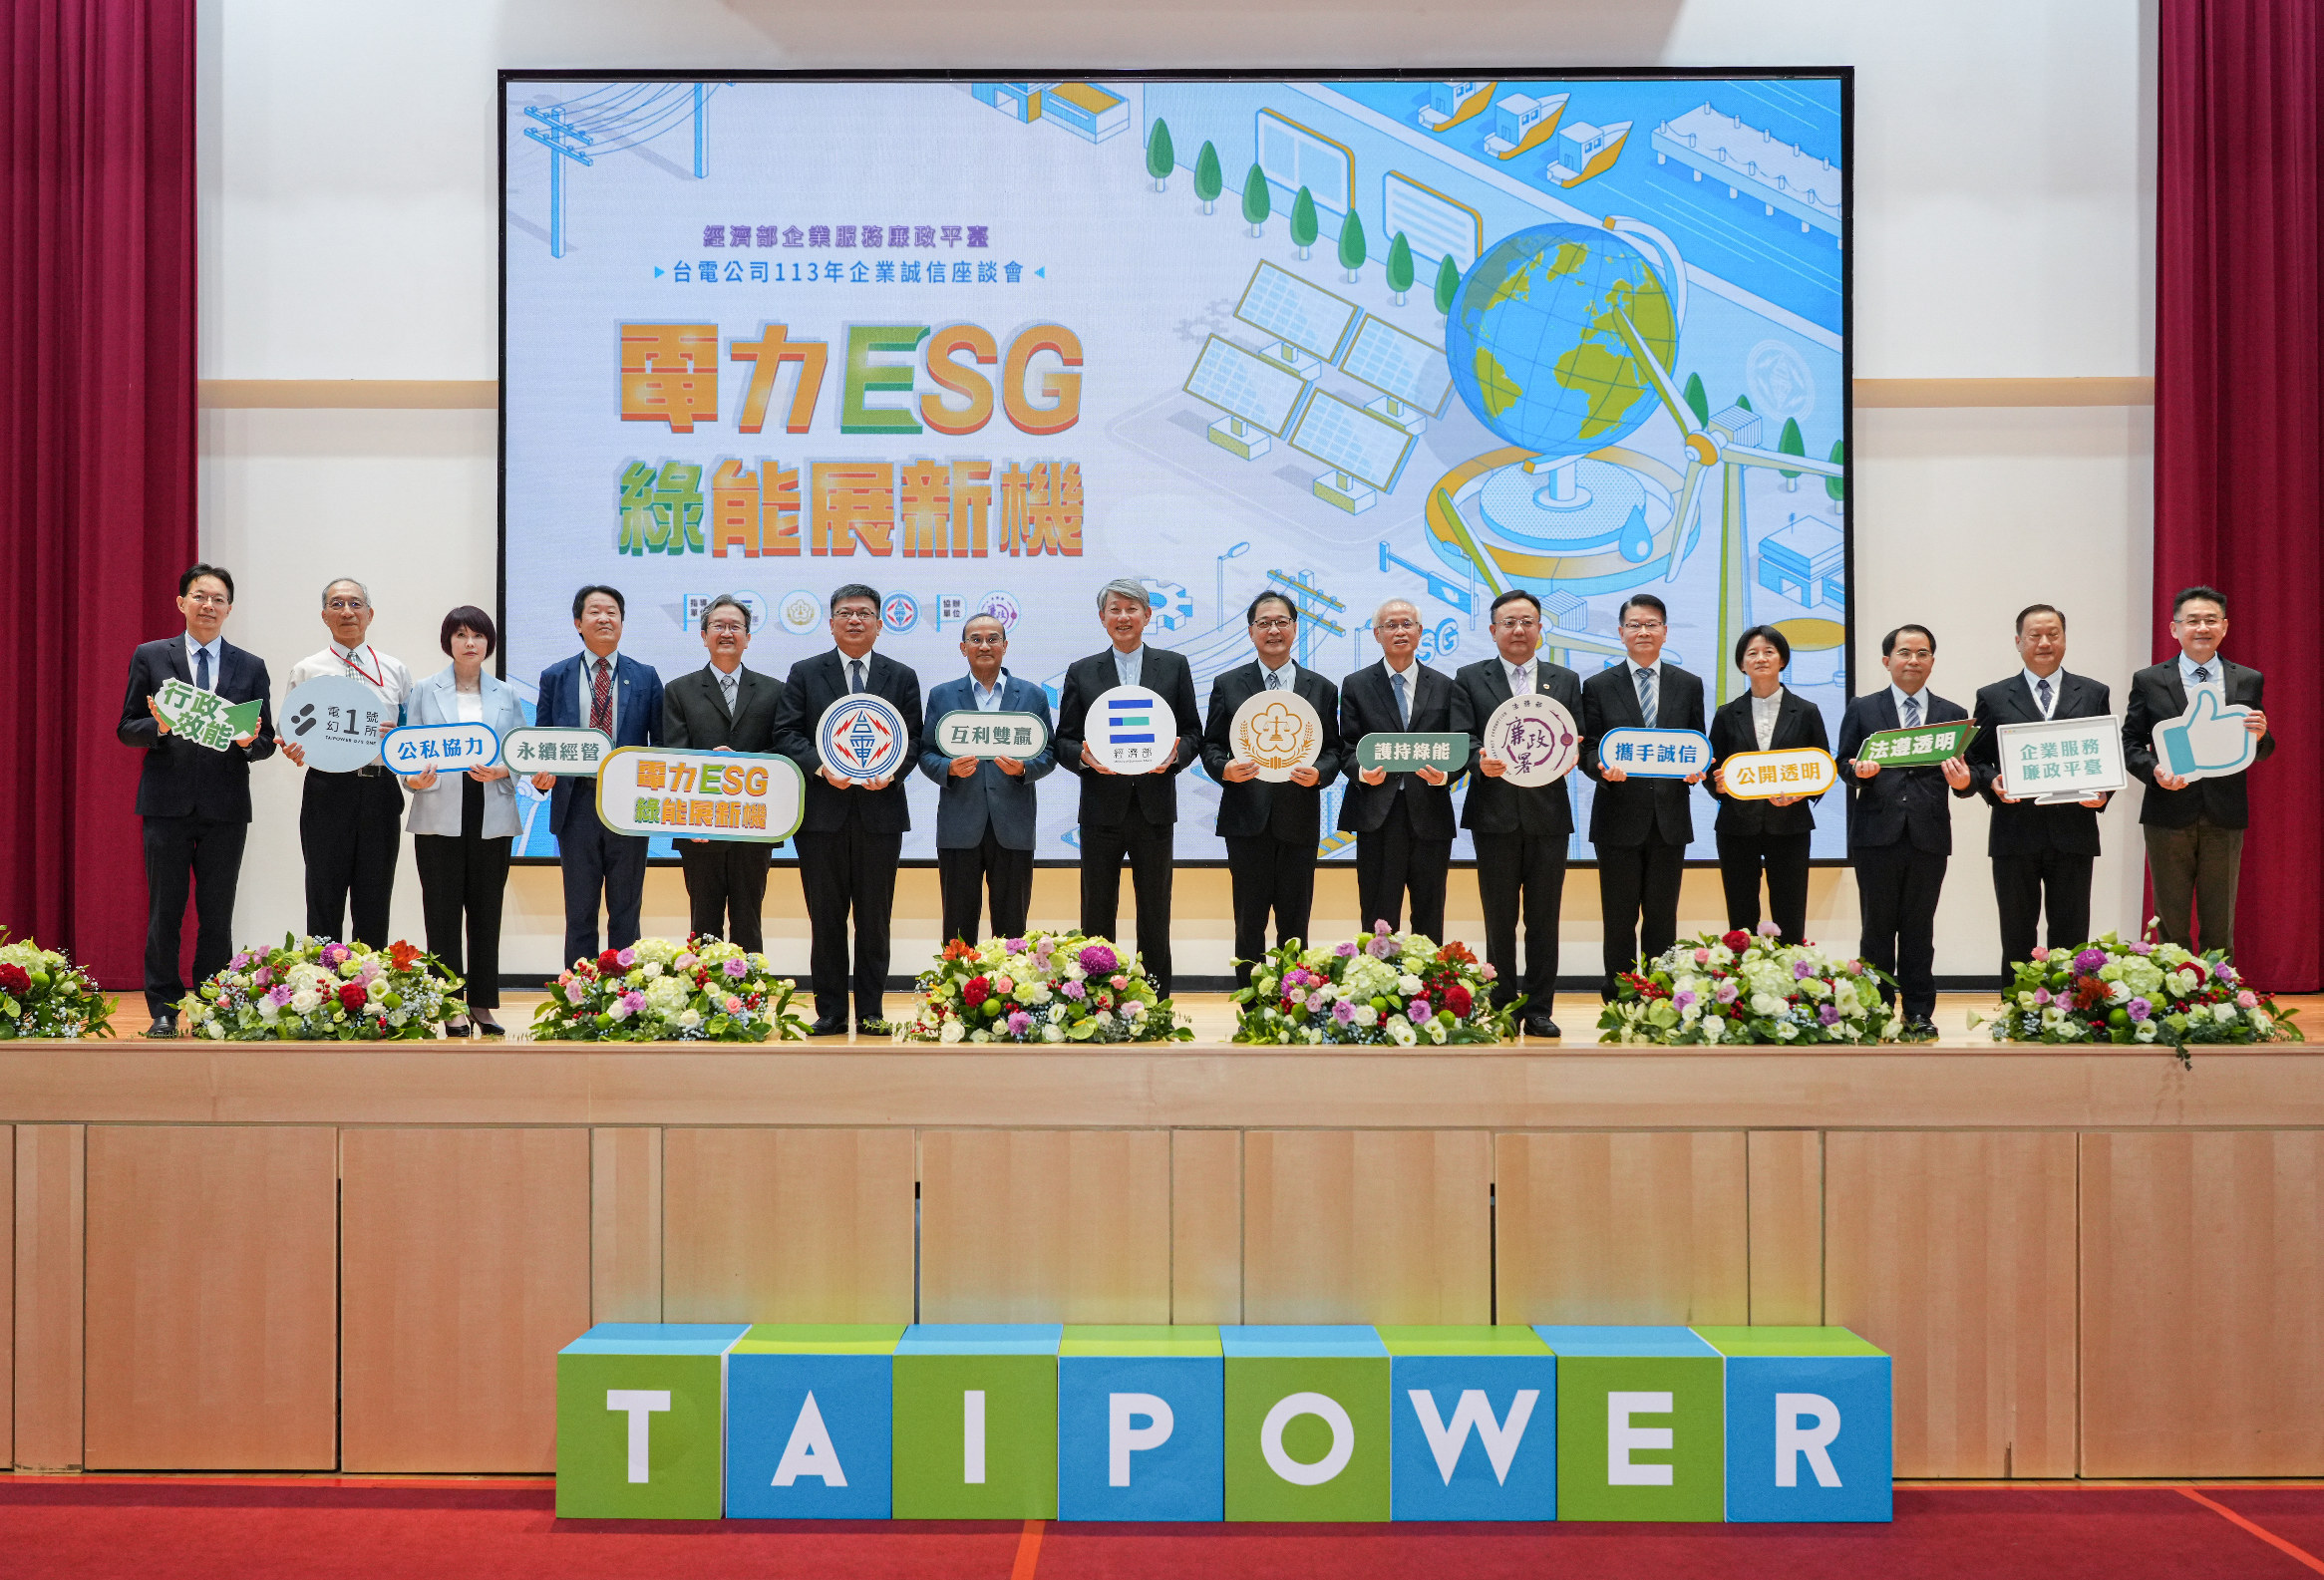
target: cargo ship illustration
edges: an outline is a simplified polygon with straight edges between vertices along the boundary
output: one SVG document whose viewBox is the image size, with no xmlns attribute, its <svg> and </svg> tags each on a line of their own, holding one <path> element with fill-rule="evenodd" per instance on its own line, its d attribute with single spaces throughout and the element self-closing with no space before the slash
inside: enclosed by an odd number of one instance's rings
<svg viewBox="0 0 2324 1580">
<path fill-rule="evenodd" d="M 1503 161 L 1544 144 L 1555 133 L 1570 95 L 1560 94 L 1539 99 L 1513 94 L 1500 99 L 1493 105 L 1494 128 L 1484 141 L 1483 148 Z"/>
<path fill-rule="evenodd" d="M 1446 132 L 1475 118 L 1487 109 L 1498 84 L 1493 81 L 1444 81 L 1432 85 L 1429 104 L 1418 109 L 1416 120 L 1423 129 L 1437 133 Z"/>
<path fill-rule="evenodd" d="M 1556 135 L 1553 158 L 1546 171 L 1547 178 L 1559 187 L 1572 188 L 1610 169 L 1620 155 L 1632 126 L 1628 121 L 1600 127 L 1578 122 L 1563 128 Z"/>
</svg>

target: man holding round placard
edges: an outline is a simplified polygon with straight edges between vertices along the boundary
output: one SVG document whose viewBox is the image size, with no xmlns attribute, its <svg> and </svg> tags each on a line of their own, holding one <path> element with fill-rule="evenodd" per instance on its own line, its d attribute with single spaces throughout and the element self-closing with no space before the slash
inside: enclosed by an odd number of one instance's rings
<svg viewBox="0 0 2324 1580">
<path fill-rule="evenodd" d="M 285 758 L 306 770 L 300 816 L 300 838 L 305 867 L 305 931 L 312 936 L 335 939 L 350 937 L 378 950 L 389 943 L 391 899 L 401 841 L 404 798 L 400 783 L 378 758 L 339 773 L 309 766 L 296 729 L 285 719 L 286 734 L 277 742 Z M 368 644 L 367 631 L 376 613 L 364 584 L 350 577 L 328 582 L 322 596 L 322 618 L 331 635 L 326 648 L 299 661 L 285 678 L 289 692 L 318 677 L 351 677 L 378 700 L 377 736 L 397 727 L 414 681 L 405 665 Z M 345 931 L 352 911 L 352 933 Z"/>
<path fill-rule="evenodd" d="M 1467 767 L 1451 773 L 1429 764 L 1407 770 L 1359 769 L 1353 774 L 1342 802 L 1337 828 L 1357 834 L 1357 862 L 1361 923 L 1367 930 L 1383 921 L 1398 930 L 1409 893 L 1412 932 L 1443 942 L 1447 880 L 1456 827 L 1450 791 Z M 1340 736 L 1349 743 L 1375 733 L 1472 733 L 1469 696 L 1448 677 L 1417 660 L 1422 624 L 1417 607 L 1405 599 L 1390 599 L 1374 613 L 1372 628 L 1382 660 L 1348 676 L 1341 686 Z"/>
<path fill-rule="evenodd" d="M 1035 783 L 1055 769 L 1055 753 L 1049 741 L 1050 711 L 1045 688 L 1007 674 L 1008 628 L 998 616 L 981 612 L 965 622 L 959 647 L 970 668 L 967 677 L 941 683 L 929 691 L 920 770 L 939 785 L 936 840 L 944 940 L 982 941 L 977 921 L 988 900 L 993 937 L 1021 937 L 1028 926 L 1038 808 Z M 952 756 L 937 729 L 946 716 L 958 713 L 982 716 L 1033 715 L 1041 725 L 1038 751 Z"/>
<path fill-rule="evenodd" d="M 1245 614 L 1256 659 L 1214 678 L 1200 751 L 1207 774 L 1222 786 L 1216 830 L 1227 847 L 1235 923 L 1236 987 L 1247 986 L 1253 962 L 1265 953 L 1270 911 L 1277 944 L 1309 938 L 1322 790 L 1339 774 L 1342 758 L 1336 686 L 1291 659 L 1299 611 L 1285 594 L 1259 593 Z M 1254 752 L 1273 748 L 1286 757 L 1313 757 L 1280 770 L 1263 769 Z M 1310 733 L 1314 741 L 1274 743 L 1272 736 Z M 1286 717 L 1281 727 L 1266 718 L 1270 708 Z"/>
</svg>

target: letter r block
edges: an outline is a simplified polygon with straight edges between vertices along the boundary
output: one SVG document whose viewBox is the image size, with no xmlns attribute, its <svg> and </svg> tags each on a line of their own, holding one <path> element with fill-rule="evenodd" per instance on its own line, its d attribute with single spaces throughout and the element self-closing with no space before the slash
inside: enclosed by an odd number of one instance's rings
<svg viewBox="0 0 2324 1580">
<path fill-rule="evenodd" d="M 1390 1518 L 1390 1361 L 1387 1349 L 1370 1326 L 1232 1326 L 1220 1328 L 1225 1377 L 1225 1517 L 1231 1521 L 1384 1521 Z"/>
<path fill-rule="evenodd" d="M 1062 1520 L 1216 1521 L 1223 1517 L 1224 1453 L 1222 1346 L 1217 1328 L 1200 1326 L 1069 1326 L 1065 1328 L 1059 1364 L 1058 1513 Z"/>
<path fill-rule="evenodd" d="M 1702 1327 L 1694 1331 L 1726 1357 L 1727 1519 L 1736 1522 L 1876 1522 L 1892 1520 L 1893 1437 L 1890 1357 L 1843 1328 Z"/>
<path fill-rule="evenodd" d="M 1062 1325 L 912 1325 L 897 1344 L 893 1366 L 893 1513 L 896 1518 L 973 1519 L 1055 1518 L 1058 1504 L 1058 1360 Z"/>
<path fill-rule="evenodd" d="M 1720 1521 L 1726 1503 L 1723 1365 L 1719 1351 L 1684 1327 L 1536 1326 L 1534 1332 L 1558 1357 L 1558 1517 L 1563 1520 Z"/>
<path fill-rule="evenodd" d="M 1392 1358 L 1393 1517 L 1397 1520 L 1550 1520 L 1556 1518 L 1557 1358 L 1531 1329 L 1515 1326 L 1383 1327 L 1378 1330 Z"/>
<path fill-rule="evenodd" d="M 721 1455 L 726 1353 L 746 1332 L 741 1324 L 598 1324 L 557 1354 L 556 1513 L 563 1518 L 718 1519 L 721 1515 Z"/>
<path fill-rule="evenodd" d="M 726 1502 L 728 1517 L 886 1519 L 891 1510 L 892 1357 L 905 1327 L 894 1325 L 761 1325 L 752 1327 L 728 1356 Z"/>
</svg>

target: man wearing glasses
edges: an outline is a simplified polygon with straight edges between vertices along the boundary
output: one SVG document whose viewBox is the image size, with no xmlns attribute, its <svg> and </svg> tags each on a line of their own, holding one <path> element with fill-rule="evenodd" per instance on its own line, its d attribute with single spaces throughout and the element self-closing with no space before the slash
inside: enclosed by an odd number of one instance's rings
<svg viewBox="0 0 2324 1580">
<path fill-rule="evenodd" d="M 401 814 L 404 802 L 401 782 L 378 760 L 341 774 L 308 769 L 302 790 L 300 838 L 305 868 L 306 933 L 319 938 L 354 939 L 378 950 L 388 947 L 393 883 L 402 842 Z M 289 690 L 322 676 L 353 676 L 380 700 L 379 737 L 400 725 L 404 703 L 414 686 L 406 666 L 368 644 L 367 631 L 376 614 L 364 584 L 349 577 L 331 581 L 323 591 L 322 618 L 332 636 L 326 648 L 296 663 L 285 678 Z M 286 759 L 303 768 L 306 754 L 294 739 L 277 740 Z"/>
<path fill-rule="evenodd" d="M 1027 929 L 1039 798 L 1033 785 L 1056 767 L 1052 743 L 1024 756 L 947 756 L 936 727 L 948 713 L 1019 713 L 1039 716 L 1046 736 L 1051 717 L 1046 690 L 1007 673 L 1008 628 L 997 616 L 987 613 L 970 617 L 958 648 L 970 666 L 967 677 L 937 684 L 928 696 L 920 771 L 939 785 L 936 837 L 943 939 L 981 943 L 985 937 L 1021 937 Z M 978 923 L 988 896 L 992 931 L 980 934 Z"/>
<path fill-rule="evenodd" d="M 1407 771 L 1357 770 L 1342 801 L 1337 827 L 1357 834 L 1357 866 L 1362 925 L 1368 930 L 1381 921 L 1398 930 L 1409 892 L 1412 931 L 1442 943 L 1448 870 L 1456 827 L 1450 794 L 1458 777 L 1430 765 Z M 1377 610 L 1371 625 L 1383 659 L 1347 677 L 1341 687 L 1340 732 L 1343 742 L 1358 743 L 1371 733 L 1468 733 L 1473 728 L 1468 697 L 1450 678 L 1416 661 L 1421 625 L 1417 607 L 1403 599 L 1390 599 Z"/>
<path fill-rule="evenodd" d="M 765 754 L 774 752 L 775 721 L 786 689 L 777 678 L 748 669 L 742 662 L 752 636 L 750 610 L 731 593 L 713 598 L 701 617 L 701 635 L 710 659 L 704 668 L 669 681 L 664 691 L 662 744 L 675 749 Z M 755 952 L 763 951 L 763 905 L 773 847 L 758 841 L 676 837 L 690 902 L 691 930 Z"/>
</svg>

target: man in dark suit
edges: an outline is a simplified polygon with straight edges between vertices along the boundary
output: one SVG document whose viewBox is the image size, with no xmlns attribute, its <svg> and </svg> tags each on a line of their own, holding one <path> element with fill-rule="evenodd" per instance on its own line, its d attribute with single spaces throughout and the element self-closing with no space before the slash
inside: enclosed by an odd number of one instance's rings
<svg viewBox="0 0 2324 1580">
<path fill-rule="evenodd" d="M 1905 625 L 1888 632 L 1882 640 L 1882 663 L 1892 679 L 1889 688 L 1850 700 L 1843 715 L 1835 762 L 1848 790 L 1849 853 L 1856 872 L 1861 923 L 1860 958 L 1898 981 L 1907 1037 L 1934 1038 L 1933 924 L 1951 847 L 1951 814 L 1946 791 L 1964 797 L 1974 792 L 1966 759 L 1958 756 L 1937 767 L 1892 768 L 1856 757 L 1869 735 L 1966 719 L 1965 710 L 1925 689 L 1935 654 L 1934 636 L 1922 625 Z"/>
<path fill-rule="evenodd" d="M 616 747 L 660 744 L 664 712 L 663 684 L 654 669 L 619 652 L 626 602 L 617 588 L 593 584 L 580 589 L 573 600 L 573 623 L 585 651 L 552 664 L 539 679 L 534 721 L 539 727 L 593 728 L 607 735 Z M 533 788 L 551 795 L 551 830 L 558 843 L 566 918 L 563 948 L 565 962 L 598 957 L 600 895 L 605 913 L 605 941 L 611 949 L 627 948 L 638 938 L 648 839 L 606 829 L 596 813 L 594 778 L 535 775 Z"/>
<path fill-rule="evenodd" d="M 2141 814 L 2161 940 L 2194 949 L 2199 915 L 2201 948 L 2232 951 L 2241 844 L 2249 821 L 2245 772 L 2191 779 L 2167 766 L 2155 744 L 2155 730 L 2186 713 L 2190 704 L 2207 695 L 2209 711 L 2239 705 L 2252 709 L 2242 727 L 2258 738 L 2254 762 L 2270 757 L 2275 745 L 2262 710 L 2263 676 L 2256 670 L 2224 660 L 2218 653 L 2227 631 L 2226 601 L 2216 589 L 2197 585 L 2175 596 L 2169 630 L 2181 649 L 2176 659 L 2139 671 L 2134 677 L 2124 725 L 2127 769 L 2150 786 Z"/>
<path fill-rule="evenodd" d="M 1399 929 L 1409 891 L 1412 932 L 1443 942 L 1446 889 L 1455 826 L 1451 788 L 1462 775 L 1424 766 L 1409 771 L 1359 770 L 1351 774 L 1336 826 L 1357 835 L 1357 868 L 1362 926 L 1368 929 L 1383 921 Z M 1366 734 L 1472 732 L 1468 695 L 1448 677 L 1416 661 L 1422 625 L 1417 608 L 1407 600 L 1391 598 L 1376 611 L 1372 628 L 1383 659 L 1346 677 L 1340 691 L 1340 735 L 1351 758 Z"/>
<path fill-rule="evenodd" d="M 1599 762 L 1599 743 L 1610 730 L 1625 727 L 1705 731 L 1704 687 L 1700 678 L 1660 659 L 1667 632 L 1667 609 L 1660 597 L 1641 593 L 1627 598 L 1616 616 L 1627 657 L 1584 682 L 1581 769 L 1597 783 L 1588 834 L 1598 860 L 1604 940 L 1602 996 L 1611 1002 L 1619 974 L 1666 951 L 1676 939 L 1676 916 L 1686 850 L 1692 839 L 1691 787 L 1704 778 L 1630 780 L 1623 770 Z"/>
<path fill-rule="evenodd" d="M 2061 610 L 2038 603 L 2018 613 L 2015 642 L 2023 660 L 2022 673 L 1978 690 L 1973 716 L 1979 732 L 1966 752 L 1977 791 L 1992 807 L 1988 841 L 2002 942 L 2000 981 L 2004 992 L 2014 983 L 2014 965 L 2030 960 L 2047 900 L 2049 947 L 2075 948 L 2090 939 L 2090 898 L 2094 860 L 2102 852 L 2098 814 L 2112 796 L 2105 791 L 2071 803 L 2041 804 L 2007 795 L 2001 772 L 1999 726 L 2060 719 L 2105 718 L 2111 714 L 2110 690 L 2102 683 L 2063 671 L 2067 626 Z"/>
<path fill-rule="evenodd" d="M 978 920 L 988 895 L 993 937 L 1016 938 L 1027 930 L 1039 801 L 1033 786 L 1056 767 L 1054 743 L 1046 741 L 1037 753 L 950 757 L 938 734 L 938 725 L 947 714 L 1028 713 L 1041 719 L 1045 736 L 1052 719 L 1045 689 L 1007 674 L 1008 631 L 999 617 L 979 613 L 963 625 L 960 649 L 970 666 L 969 676 L 938 684 L 929 693 L 920 768 L 939 785 L 936 839 L 944 940 L 982 941 Z"/>
<path fill-rule="evenodd" d="M 1463 667 L 1454 682 L 1466 697 L 1477 776 L 1471 782 L 1460 823 L 1473 832 L 1489 962 L 1494 967 L 1494 1002 L 1504 1007 L 1523 994 L 1523 1030 L 1530 1036 L 1560 1038 L 1552 1013 L 1558 965 L 1562 892 L 1574 823 L 1566 780 L 1532 788 L 1505 784 L 1506 763 L 1484 754 L 1483 733 L 1495 710 L 1519 692 L 1546 694 L 1565 708 L 1578 725 L 1584 712 L 1579 675 L 1538 657 L 1541 627 L 1539 599 L 1524 589 L 1511 589 L 1493 602 L 1490 629 L 1499 654 Z M 1520 909 L 1524 919 L 1525 965 L 1521 978 L 1517 966 L 1517 937 Z"/>
<path fill-rule="evenodd" d="M 797 662 L 789 673 L 776 727 L 776 749 L 797 761 L 808 777 L 803 820 L 795 840 L 811 930 L 811 978 L 817 1009 L 815 1036 L 844 1034 L 851 986 L 856 1031 L 882 1036 L 893 1030 L 883 1016 L 892 905 L 902 835 L 910 826 L 905 776 L 900 772 L 869 781 L 852 780 L 825 766 L 816 733 L 825 711 L 844 694 L 871 693 L 896 706 L 909 732 L 900 770 L 920 759 L 922 714 L 920 686 L 915 671 L 872 651 L 881 627 L 880 595 L 867 585 L 850 583 L 833 592 L 829 608 L 833 650 Z M 849 972 L 849 913 L 853 919 L 853 968 Z"/>
<path fill-rule="evenodd" d="M 144 983 L 153 1037 L 175 1037 L 175 1006 L 187 991 L 179 973 L 182 922 L 190 876 L 198 916 L 192 976 L 197 984 L 221 970 L 232 953 L 232 922 L 239 867 L 251 814 L 247 765 L 275 752 L 267 669 L 259 657 L 224 642 L 221 632 L 234 598 L 232 578 L 222 567 L 197 562 L 180 576 L 177 604 L 186 624 L 181 636 L 142 644 L 133 654 L 118 740 L 145 753 L 135 808 L 144 820 L 144 855 L 150 897 Z M 163 719 L 155 695 L 173 678 L 230 704 L 261 703 L 258 726 L 216 752 L 182 739 Z"/>
<path fill-rule="evenodd" d="M 1222 787 L 1216 830 L 1227 847 L 1235 923 L 1236 987 L 1247 987 L 1253 962 L 1266 952 L 1268 917 L 1273 914 L 1276 943 L 1308 939 L 1320 826 L 1320 791 L 1339 774 L 1343 751 L 1338 732 L 1338 690 L 1320 675 L 1295 665 L 1291 656 L 1299 611 L 1285 595 L 1266 591 L 1253 600 L 1245 617 L 1257 659 L 1214 678 L 1200 749 L 1207 774 Z M 1300 696 L 1315 708 L 1322 730 L 1315 763 L 1292 768 L 1288 784 L 1257 780 L 1258 763 L 1235 755 L 1230 728 L 1239 709 L 1255 694 L 1284 691 Z"/>
<path fill-rule="evenodd" d="M 1056 753 L 1058 763 L 1080 777 L 1081 930 L 1117 941 L 1121 864 L 1129 859 L 1137 896 L 1137 948 L 1161 994 L 1169 994 L 1171 978 L 1170 922 L 1176 775 L 1193 761 L 1200 748 L 1200 722 L 1189 664 L 1177 653 L 1145 645 L 1142 638 L 1152 615 L 1151 593 L 1136 579 L 1119 578 L 1099 591 L 1099 614 L 1112 646 L 1069 666 L 1060 699 Z M 1141 685 L 1165 699 L 1175 731 L 1167 751 L 1151 770 L 1127 776 L 1106 765 L 1089 747 L 1088 711 L 1096 698 L 1118 686 Z"/>
<path fill-rule="evenodd" d="M 751 639 L 751 614 L 733 595 L 721 594 L 703 612 L 700 628 L 710 661 L 704 669 L 677 677 L 664 688 L 662 744 L 671 748 L 765 754 L 774 752 L 775 722 L 785 690 L 779 679 L 747 669 L 742 661 Z M 676 841 L 690 901 L 691 930 L 756 952 L 764 949 L 762 912 L 773 846 L 759 841 L 680 838 Z"/>
</svg>

